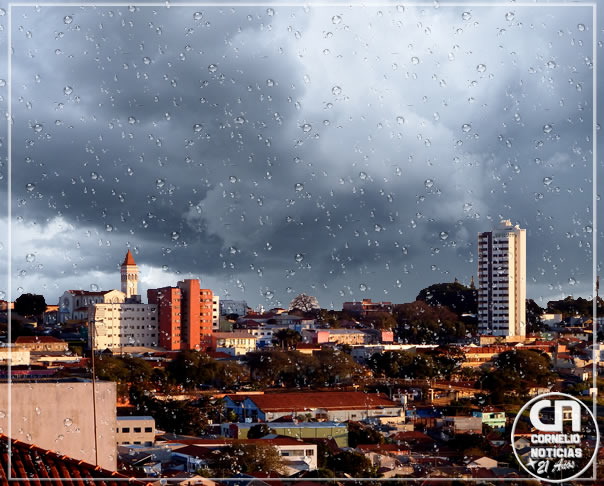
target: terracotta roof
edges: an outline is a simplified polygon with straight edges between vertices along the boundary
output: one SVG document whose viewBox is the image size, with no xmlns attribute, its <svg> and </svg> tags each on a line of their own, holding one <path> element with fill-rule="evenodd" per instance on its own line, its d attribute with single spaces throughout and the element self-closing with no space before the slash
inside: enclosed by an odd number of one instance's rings
<svg viewBox="0 0 604 486">
<path fill-rule="evenodd" d="M 296 392 L 292 393 L 275 393 L 260 395 L 250 395 L 247 397 L 257 405 L 257 407 L 265 412 L 292 411 L 297 411 L 301 412 L 306 409 L 348 410 L 351 409 L 376 409 L 382 407 L 400 407 L 400 404 L 392 401 L 379 394 L 368 394 L 360 392 L 315 392 L 311 393 Z"/>
<path fill-rule="evenodd" d="M 16 339 L 16 344 L 23 344 L 44 343 L 65 343 L 65 341 L 51 336 L 21 336 Z"/>
<path fill-rule="evenodd" d="M 129 265 L 136 265 L 136 264 L 131 253 L 129 249 L 128 249 L 123 263 L 122 266 Z"/>
<path fill-rule="evenodd" d="M 101 486 L 124 486 L 124 479 L 130 479 L 127 484 L 137 486 L 151 485 L 151 483 L 135 480 L 117 472 L 107 470 L 91 464 L 16 440 L 11 440 L 11 455 L 9 459 L 9 439 L 6 435 L 0 434 L 0 478 L 2 485 L 8 485 L 9 467 L 11 479 L 10 484 L 22 486 L 41 486 L 42 482 L 37 479 L 51 480 L 52 484 L 56 486 L 83 486 L 87 483 L 94 483 Z M 94 481 L 98 478 L 116 478 L 102 481 Z"/>
</svg>

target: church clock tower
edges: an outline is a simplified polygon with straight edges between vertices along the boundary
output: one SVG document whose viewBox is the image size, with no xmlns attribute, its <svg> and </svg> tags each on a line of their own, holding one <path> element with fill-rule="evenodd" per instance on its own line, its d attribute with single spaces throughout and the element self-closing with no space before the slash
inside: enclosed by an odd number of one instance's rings
<svg viewBox="0 0 604 486">
<path fill-rule="evenodd" d="M 139 271 L 137 266 L 129 249 L 128 250 L 124 261 L 121 267 L 121 291 L 126 294 L 126 299 L 138 294 L 137 293 Z"/>
</svg>

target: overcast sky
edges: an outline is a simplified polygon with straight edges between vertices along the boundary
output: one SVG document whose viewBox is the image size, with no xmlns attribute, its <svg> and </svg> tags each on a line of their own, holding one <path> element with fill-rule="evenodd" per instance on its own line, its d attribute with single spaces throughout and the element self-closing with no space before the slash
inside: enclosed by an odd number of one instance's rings
<svg viewBox="0 0 604 486">
<path fill-rule="evenodd" d="M 592 121 L 593 29 L 591 7 L 454 7 L 430 2 L 424 7 L 196 7 L 43 7 L 37 7 L 13 7 L 12 136 L 12 298 L 23 292 L 43 293 L 50 304 L 66 289 L 119 289 L 119 267 L 129 246 L 141 271 L 140 293 L 193 276 L 223 298 L 244 299 L 252 306 L 286 305 L 300 291 L 315 295 L 323 307 L 341 308 L 342 301 L 365 298 L 408 303 L 427 285 L 458 279 L 466 285 L 477 272 L 477 232 L 491 230 L 502 217 L 527 229 L 527 295 L 543 305 L 551 298 L 592 294 Z M 8 236 L 3 231 L 1 273 L 7 275 Z M 1 13 L 2 53 L 6 52 L 8 14 Z M 5 205 L 8 176 L 5 163 L 0 187 Z M 9 94 L 5 73 L 0 88 L 4 108 Z M 7 149 L 6 128 L 2 131 L 2 151 Z M 5 278 L 0 289 L 6 295 L 9 285 Z M 9 223 L 4 210 L 1 225 Z"/>
</svg>

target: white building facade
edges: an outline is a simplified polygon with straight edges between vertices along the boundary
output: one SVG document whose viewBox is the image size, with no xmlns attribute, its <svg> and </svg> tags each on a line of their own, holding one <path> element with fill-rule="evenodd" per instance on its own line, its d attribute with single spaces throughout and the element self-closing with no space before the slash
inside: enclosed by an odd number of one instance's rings
<svg viewBox="0 0 604 486">
<path fill-rule="evenodd" d="M 248 306 L 246 301 L 238 301 L 225 299 L 220 302 L 220 314 L 223 315 L 236 314 L 241 317 L 246 315 L 247 313 Z"/>
<path fill-rule="evenodd" d="M 66 290 L 59 300 L 58 322 L 63 323 L 69 320 L 83 320 L 88 318 L 88 307 L 94 304 L 101 303 L 124 303 L 126 295 L 118 290 L 102 291 Z"/>
<path fill-rule="evenodd" d="M 89 309 L 89 322 L 88 345 L 92 348 L 92 339 L 94 335 L 94 350 L 114 349 L 126 346 L 149 347 L 159 347 L 159 330 L 157 305 L 153 304 L 127 303 L 115 304 L 94 304 Z"/>
<path fill-rule="evenodd" d="M 478 298 L 479 333 L 497 336 L 526 336 L 526 230 L 511 224 L 510 220 L 503 220 L 495 231 L 478 233 L 478 279 L 479 283 Z"/>
</svg>

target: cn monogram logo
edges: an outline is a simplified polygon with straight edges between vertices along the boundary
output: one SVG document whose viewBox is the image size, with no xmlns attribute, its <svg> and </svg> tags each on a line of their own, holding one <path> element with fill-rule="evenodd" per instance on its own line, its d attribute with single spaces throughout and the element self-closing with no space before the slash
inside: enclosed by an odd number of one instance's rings
<svg viewBox="0 0 604 486">
<path fill-rule="evenodd" d="M 552 401 L 548 400 L 540 400 L 534 404 L 530 410 L 530 420 L 533 426 L 540 431 L 545 432 L 554 432 L 563 433 L 563 428 L 564 410 L 569 408 L 571 412 L 572 428 L 572 432 L 579 432 L 581 429 L 581 408 L 580 404 L 573 400 L 553 400 L 554 414 L 554 423 L 543 423 L 540 416 L 541 410 L 552 406 Z"/>
</svg>

